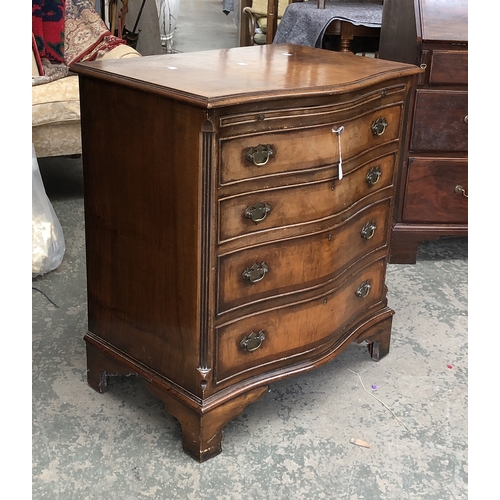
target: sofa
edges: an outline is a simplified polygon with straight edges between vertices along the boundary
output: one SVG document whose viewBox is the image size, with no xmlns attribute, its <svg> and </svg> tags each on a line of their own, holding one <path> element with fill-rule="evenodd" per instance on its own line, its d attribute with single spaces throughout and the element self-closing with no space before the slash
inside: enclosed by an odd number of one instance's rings
<svg viewBox="0 0 500 500">
<path fill-rule="evenodd" d="M 107 27 L 94 8 L 94 3 L 89 0 L 60 0 L 61 9 L 65 9 L 64 20 L 59 20 L 60 26 L 64 25 L 64 47 L 60 47 L 59 54 L 44 53 L 40 48 L 44 46 L 43 31 L 37 24 L 43 12 L 37 18 L 33 17 L 32 84 L 32 140 L 37 158 L 54 156 L 77 155 L 82 153 L 81 144 L 80 111 L 78 77 L 71 72 L 71 65 L 79 61 L 114 59 L 134 57 L 141 57 L 140 53 L 110 33 Z M 43 0 L 32 0 L 34 13 L 36 7 L 43 6 Z M 91 33 L 83 43 L 80 34 L 83 30 L 86 34 Z"/>
</svg>

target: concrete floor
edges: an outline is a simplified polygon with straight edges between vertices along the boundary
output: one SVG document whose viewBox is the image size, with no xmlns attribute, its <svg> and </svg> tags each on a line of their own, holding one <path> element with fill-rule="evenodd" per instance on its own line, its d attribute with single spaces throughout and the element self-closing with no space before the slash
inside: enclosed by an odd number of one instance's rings
<svg viewBox="0 0 500 500">
<path fill-rule="evenodd" d="M 338 358 L 317 370 L 273 384 L 270 391 L 224 428 L 223 453 L 201 465 L 182 452 L 180 426 L 137 377 L 111 379 L 109 392 L 98 395 L 86 383 L 86 362 L 83 336 L 86 330 L 86 300 L 81 159 L 54 158 L 38 160 L 45 186 L 64 231 L 66 251 L 62 264 L 54 271 L 35 279 L 32 285 L 45 293 L 57 307 L 34 289 L 32 297 L 33 374 L 32 385 L 32 475 L 34 499 L 82 500 L 108 498 L 133 500 L 146 498 L 157 499 L 255 500 L 274 499 L 414 499 L 437 500 L 468 499 L 468 430 L 467 239 L 453 239 L 421 244 L 416 265 L 389 265 L 387 280 L 389 305 L 395 310 L 390 354 L 377 364 L 370 359 L 364 345 L 351 344 Z M 371 443 L 370 449 L 349 444 L 351 437 Z"/>
<path fill-rule="evenodd" d="M 32 498 L 56 500 L 144 499 L 187 500 L 290 500 L 315 499 L 351 500 L 406 499 L 447 500 L 468 499 L 468 243 L 466 238 L 447 239 L 421 244 L 416 265 L 389 265 L 387 280 L 389 305 L 395 310 L 390 354 L 378 363 L 371 361 L 364 345 L 352 344 L 332 362 L 316 370 L 273 384 L 267 393 L 224 429 L 222 454 L 201 465 L 182 451 L 180 426 L 137 377 L 112 379 L 108 393 L 98 394 L 87 385 L 84 337 L 86 329 L 86 299 L 82 172 L 81 159 L 49 158 L 38 160 L 47 193 L 63 228 L 66 247 L 64 260 L 56 270 L 33 280 L 33 286 L 47 295 L 55 305 L 37 290 L 32 291 Z M 220 1 L 204 0 L 182 0 L 173 49 L 182 52 L 237 46 L 237 29 L 230 16 L 223 15 Z M 371 443 L 371 448 L 358 447 L 349 442 L 352 437 Z"/>
<path fill-rule="evenodd" d="M 229 48 L 239 46 L 238 25 L 239 12 L 230 12 L 227 16 L 222 9 L 222 0 L 180 0 L 179 13 L 174 38 L 173 48 L 175 52 L 191 52 L 203 50 Z M 237 5 L 237 0 L 233 2 Z"/>
</svg>

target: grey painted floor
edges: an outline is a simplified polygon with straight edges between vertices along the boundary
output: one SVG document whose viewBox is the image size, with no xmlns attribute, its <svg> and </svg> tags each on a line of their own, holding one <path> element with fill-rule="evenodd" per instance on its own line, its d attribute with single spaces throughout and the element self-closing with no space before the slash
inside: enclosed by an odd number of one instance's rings
<svg viewBox="0 0 500 500">
<path fill-rule="evenodd" d="M 390 354 L 378 363 L 372 362 L 364 345 L 351 344 L 338 358 L 321 368 L 272 385 L 270 391 L 224 428 L 223 453 L 201 465 L 182 452 L 180 426 L 136 377 L 112 379 L 107 394 L 98 394 L 86 384 L 85 334 L 86 328 L 86 299 L 81 159 L 50 158 L 38 160 L 45 186 L 64 231 L 66 251 L 62 264 L 54 271 L 35 279 L 32 285 L 45 293 L 57 307 L 36 290 L 32 294 L 32 499 L 83 500 L 120 499 L 283 500 L 322 499 L 345 500 L 410 499 L 441 500 L 468 499 L 468 239 L 449 239 L 421 244 L 416 265 L 390 265 L 388 270 L 389 304 L 395 311 Z M 238 38 L 231 18 L 219 12 L 219 2 L 196 0 L 189 2 L 181 0 L 181 8 L 188 5 L 207 18 L 209 12 L 226 24 L 224 38 L 215 28 L 216 40 L 200 32 L 204 22 L 180 15 L 173 48 L 183 51 L 217 48 Z M 350 444 L 351 437 L 371 443 L 371 449 Z"/>
<path fill-rule="evenodd" d="M 352 344 L 332 362 L 316 370 L 272 385 L 269 392 L 247 409 L 241 417 L 229 423 L 224 430 L 222 454 L 201 465 L 182 452 L 180 426 L 137 378 L 112 378 L 108 393 L 98 395 L 86 383 L 85 346 L 82 339 L 86 329 L 86 300 L 81 159 L 53 158 L 38 160 L 46 188 L 64 232 L 67 253 L 58 269 L 34 280 L 33 285 L 45 293 L 58 307 L 34 290 L 32 298 L 33 352 L 32 402 L 33 406 L 33 499 L 206 499 L 215 500 L 298 499 L 466 499 L 468 482 L 467 433 L 468 422 L 467 239 L 446 240 L 422 244 L 416 265 L 390 265 L 388 270 L 389 304 L 395 311 L 390 354 L 378 363 L 372 362 L 364 345 Z M 370 449 L 348 443 L 354 437 L 372 444 Z"/>
<path fill-rule="evenodd" d="M 174 37 L 173 52 L 190 52 L 204 50 L 230 48 L 239 45 L 238 29 L 237 25 L 239 16 L 238 12 L 231 12 L 227 15 L 222 12 L 222 0 L 180 0 L 178 18 Z M 233 4 L 237 6 L 238 0 L 234 0 Z"/>
</svg>

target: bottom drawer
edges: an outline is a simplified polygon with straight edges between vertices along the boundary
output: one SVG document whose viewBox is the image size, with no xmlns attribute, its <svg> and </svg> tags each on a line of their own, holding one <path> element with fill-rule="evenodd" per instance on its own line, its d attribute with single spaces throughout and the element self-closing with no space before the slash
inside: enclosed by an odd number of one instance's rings
<svg viewBox="0 0 500 500">
<path fill-rule="evenodd" d="M 384 289 L 385 259 L 376 262 L 351 276 L 332 292 L 315 298 L 309 299 L 268 311 L 248 316 L 220 326 L 216 330 L 216 363 L 215 376 L 217 383 L 238 375 L 254 375 L 257 370 L 266 371 L 277 365 L 309 352 L 313 355 L 331 346 L 343 336 L 343 329 L 369 308 L 381 301 Z"/>
<path fill-rule="evenodd" d="M 468 203 L 467 198 L 463 193 L 468 194 L 468 159 L 428 158 L 409 158 L 408 176 L 406 188 L 403 215 L 404 222 L 438 223 L 461 223 L 466 224 L 468 219 Z M 464 189 L 464 193 L 459 190 L 460 185 Z"/>
</svg>

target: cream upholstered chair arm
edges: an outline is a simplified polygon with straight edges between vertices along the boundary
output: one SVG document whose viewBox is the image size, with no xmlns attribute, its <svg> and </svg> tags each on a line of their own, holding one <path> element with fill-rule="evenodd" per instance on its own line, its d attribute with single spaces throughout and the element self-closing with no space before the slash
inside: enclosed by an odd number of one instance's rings
<svg viewBox="0 0 500 500">
<path fill-rule="evenodd" d="M 116 59 L 136 57 L 141 57 L 141 55 L 138 51 L 131 47 L 125 44 L 122 44 L 103 54 L 98 56 L 95 60 L 103 60 Z"/>
<path fill-rule="evenodd" d="M 34 145 L 37 157 L 59 156 L 81 154 L 80 110 L 78 76 L 72 75 L 57 80 L 32 87 L 32 141 Z M 140 53 L 128 45 L 122 44 L 98 56 L 97 60 L 115 59 L 141 57 Z M 33 72 L 36 68 L 35 61 Z"/>
</svg>

